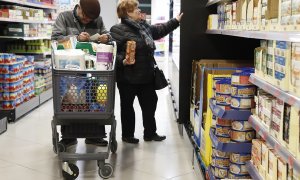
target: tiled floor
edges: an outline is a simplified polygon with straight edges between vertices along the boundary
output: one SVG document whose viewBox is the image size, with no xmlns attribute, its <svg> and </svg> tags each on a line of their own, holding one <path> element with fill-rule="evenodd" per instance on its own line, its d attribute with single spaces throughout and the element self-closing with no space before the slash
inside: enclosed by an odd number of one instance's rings
<svg viewBox="0 0 300 180">
<path fill-rule="evenodd" d="M 136 119 L 136 132 L 135 136 L 140 139 L 140 143 L 137 145 L 123 143 L 120 139 L 121 129 L 120 131 L 119 102 L 118 90 L 116 93 L 116 99 L 115 114 L 118 122 L 117 129 L 117 133 L 118 149 L 116 154 L 111 154 L 109 161 L 114 166 L 115 170 L 112 179 L 121 180 L 192 180 L 196 179 L 192 166 L 191 159 L 191 155 L 192 148 L 184 145 L 184 140 L 179 134 L 167 88 L 158 92 L 159 100 L 156 115 L 158 129 L 157 133 L 168 136 L 166 140 L 162 142 L 143 142 L 143 132 L 141 112 L 137 100 L 135 101 Z M 51 129 L 50 123 L 53 115 L 52 100 L 50 100 L 15 123 L 9 124 L 7 132 L 0 136 L 0 180 L 56 180 L 63 179 L 60 172 L 60 161 L 57 156 L 52 150 Z M 78 161 L 76 163 L 80 170 L 79 180 L 88 180 L 101 179 L 98 174 L 98 169 L 95 161 Z M 77 145 L 70 149 L 70 151 L 82 152 L 87 151 L 95 151 L 95 147 L 85 145 L 82 138 Z M 98 152 L 105 150 L 97 148 Z"/>
</svg>

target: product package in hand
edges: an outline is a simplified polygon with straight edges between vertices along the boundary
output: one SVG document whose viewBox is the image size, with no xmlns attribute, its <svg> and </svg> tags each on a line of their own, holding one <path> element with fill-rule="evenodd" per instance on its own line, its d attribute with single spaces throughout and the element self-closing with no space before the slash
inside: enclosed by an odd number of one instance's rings
<svg viewBox="0 0 300 180">
<path fill-rule="evenodd" d="M 131 63 L 135 61 L 135 57 L 136 43 L 135 41 L 127 41 L 126 56 L 126 61 L 131 64 Z"/>
<path fill-rule="evenodd" d="M 96 65 L 95 63 L 96 70 L 110 70 L 112 69 L 113 61 L 113 46 L 111 45 L 102 44 L 98 44 L 97 48 L 96 57 Z"/>
</svg>

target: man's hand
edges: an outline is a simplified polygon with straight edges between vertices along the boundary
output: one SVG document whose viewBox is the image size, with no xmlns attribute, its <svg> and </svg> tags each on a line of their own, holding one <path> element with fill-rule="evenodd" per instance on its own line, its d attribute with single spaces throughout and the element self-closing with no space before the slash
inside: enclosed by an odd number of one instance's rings
<svg viewBox="0 0 300 180">
<path fill-rule="evenodd" d="M 78 41 L 83 42 L 89 41 L 90 37 L 90 35 L 86 32 L 82 32 L 77 38 Z"/>
<path fill-rule="evenodd" d="M 99 36 L 98 41 L 102 43 L 107 43 L 109 39 L 109 36 L 107 34 L 103 34 Z"/>
</svg>

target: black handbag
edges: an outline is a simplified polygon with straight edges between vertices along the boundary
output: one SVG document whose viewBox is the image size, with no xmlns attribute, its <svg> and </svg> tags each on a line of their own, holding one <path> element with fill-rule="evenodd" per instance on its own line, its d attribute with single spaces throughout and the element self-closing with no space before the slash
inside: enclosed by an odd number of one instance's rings
<svg viewBox="0 0 300 180">
<path fill-rule="evenodd" d="M 159 90 L 164 88 L 169 85 L 168 84 L 168 83 L 162 70 L 158 68 L 156 61 L 154 59 L 154 88 L 155 90 Z"/>
</svg>

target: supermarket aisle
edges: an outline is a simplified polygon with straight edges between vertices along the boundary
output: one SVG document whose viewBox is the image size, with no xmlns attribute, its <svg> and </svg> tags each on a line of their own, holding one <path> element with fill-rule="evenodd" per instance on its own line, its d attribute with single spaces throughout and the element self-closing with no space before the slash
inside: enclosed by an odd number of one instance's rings
<svg viewBox="0 0 300 180">
<path fill-rule="evenodd" d="M 179 134 L 175 120 L 167 89 L 159 92 L 159 100 L 158 109 L 156 114 L 159 134 L 165 134 L 168 138 L 162 142 L 143 142 L 143 132 L 141 115 L 136 99 L 136 117 L 137 121 L 136 132 L 136 137 L 140 139 L 140 145 L 125 144 L 120 139 L 119 97 L 117 92 L 115 112 L 118 123 L 117 130 L 118 150 L 116 154 L 111 156 L 109 160 L 115 167 L 114 177 L 110 179 L 123 180 L 190 180 L 196 179 L 192 169 L 190 153 L 191 147 L 187 148 L 183 143 L 183 140 Z M 51 133 L 50 122 L 53 114 L 52 105 L 52 99 L 17 122 L 8 126 L 8 131 L 0 136 L 0 179 L 7 180 L 56 180 L 61 179 L 59 165 L 60 162 L 52 150 Z M 98 175 L 98 169 L 95 161 L 86 162 L 80 161 L 76 163 L 79 166 L 81 174 L 77 179 L 84 180 L 92 180 L 100 179 Z M 79 152 L 88 151 L 90 152 L 95 151 L 95 147 L 85 145 L 84 140 L 81 138 L 77 146 L 73 146 L 70 150 Z"/>
</svg>

